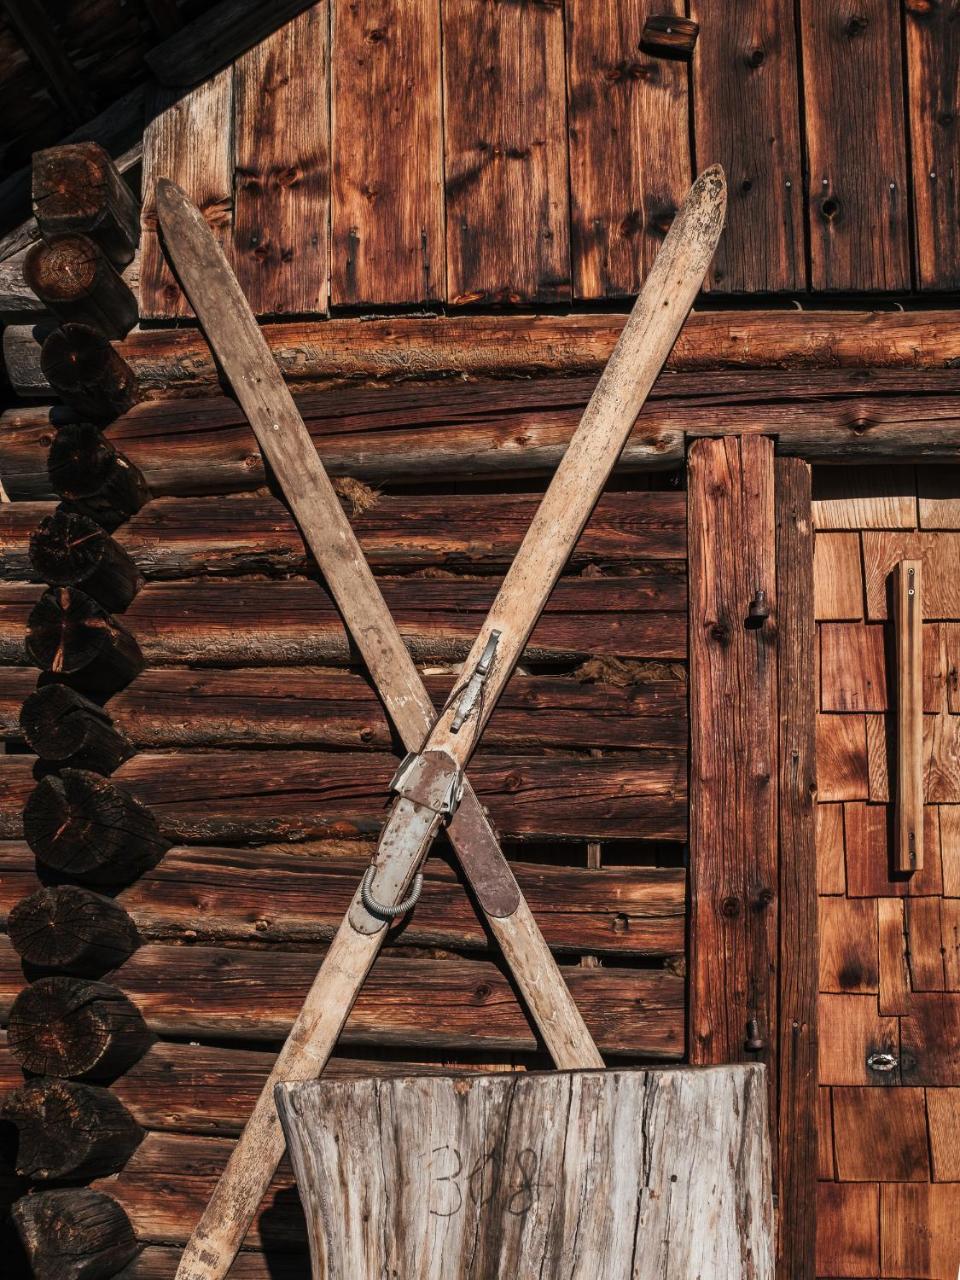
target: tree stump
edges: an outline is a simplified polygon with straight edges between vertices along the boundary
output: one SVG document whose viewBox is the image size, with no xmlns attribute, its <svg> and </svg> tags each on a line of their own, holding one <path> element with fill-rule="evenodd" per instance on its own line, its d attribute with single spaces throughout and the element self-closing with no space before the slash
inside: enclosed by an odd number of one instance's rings
<svg viewBox="0 0 960 1280">
<path fill-rule="evenodd" d="M 120 1170 L 142 1139 L 143 1132 L 119 1099 L 106 1088 L 54 1079 L 32 1079 L 5 1098 L 0 1109 L 0 1116 L 15 1127 L 18 1135 L 16 1163 L 16 1173 L 34 1180 L 85 1181 Z"/>
<path fill-rule="evenodd" d="M 27 801 L 23 815 L 24 837 L 41 863 L 61 875 L 90 884 L 126 884 L 159 861 L 168 846 L 149 810 L 125 791 L 95 773 L 65 768 L 60 776 L 47 776 L 37 784 Z"/>
<path fill-rule="evenodd" d="M 135 1257 L 139 1247 L 127 1215 L 118 1202 L 108 1195 L 84 1187 L 47 1191 L 22 1197 L 13 1207 L 11 1212 L 29 1259 L 34 1280 L 107 1280 Z"/>
<path fill-rule="evenodd" d="M 115 726 L 109 714 L 100 706 L 65 684 L 50 684 L 38 689 L 25 700 L 20 715 L 20 725 L 26 742 L 42 760 L 52 762 L 58 766 L 84 769 L 104 775 L 111 773 L 135 753 L 135 748 Z"/>
<path fill-rule="evenodd" d="M 61 497 L 65 509 L 87 516 L 108 530 L 112 530 L 142 508 L 149 495 L 141 473 L 90 422 L 63 425 L 58 431 L 48 455 L 48 475 L 54 491 Z"/>
<path fill-rule="evenodd" d="M 314 1280 L 341 1280 L 374 1275 L 418 1276 L 418 1280 L 559 1280 L 579 1275 L 594 1280 L 649 1280 L 694 1276 L 771 1280 L 774 1274 L 771 1169 L 767 1127 L 765 1071 L 761 1066 L 733 1066 L 724 1068 L 370 1079 L 279 1085 L 275 1093 L 309 1227 Z"/>
<path fill-rule="evenodd" d="M 40 889 L 17 903 L 10 911 L 6 930 L 15 949 L 25 963 L 39 969 L 53 970 L 77 976 L 96 977 L 120 965 L 139 945 L 139 937 L 133 921 L 124 909 L 112 899 L 77 886 L 64 885 Z"/>
<path fill-rule="evenodd" d="M 29 614 L 26 650 L 37 666 L 74 687 L 85 691 L 108 694 L 125 687 L 144 667 L 144 660 L 135 638 L 93 599 L 77 588 L 53 588 L 43 594 Z"/>
<path fill-rule="evenodd" d="M 141 1013 L 123 993 L 109 984 L 70 977 L 43 977 L 19 992 L 11 1008 L 8 1025 L 8 1042 L 11 1053 L 24 1070 L 39 1075 L 108 1081 L 137 1062 L 152 1040 Z"/>
</svg>

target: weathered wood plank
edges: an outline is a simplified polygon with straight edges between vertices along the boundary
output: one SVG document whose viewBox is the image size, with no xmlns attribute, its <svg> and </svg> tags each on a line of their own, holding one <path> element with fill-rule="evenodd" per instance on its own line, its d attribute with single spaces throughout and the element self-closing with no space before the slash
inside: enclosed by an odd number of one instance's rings
<svg viewBox="0 0 960 1280">
<path fill-rule="evenodd" d="M 253 951 L 207 947 L 183 948 L 147 943 L 111 975 L 110 981 L 138 1005 L 152 1030 L 159 1035 L 238 1041 L 279 1041 L 287 1034 L 323 956 L 318 952 Z M 388 954 L 378 959 L 346 1024 L 341 1043 L 528 1052 L 538 1045 L 530 1024 L 500 968 L 486 961 L 400 959 Z M 608 1053 L 676 1059 L 683 1049 L 683 980 L 666 970 L 567 967 L 565 974 L 573 996 L 599 1046 Z"/>
<path fill-rule="evenodd" d="M 816 721 L 818 777 L 818 793 L 821 801 L 866 800 L 869 795 L 869 779 L 865 717 L 861 715 L 819 715 Z"/>
<path fill-rule="evenodd" d="M 927 1089 L 926 1094 L 927 1117 L 929 1130 L 933 1182 L 960 1182 L 960 1089 L 941 1089 Z"/>
<path fill-rule="evenodd" d="M 960 468 L 946 464 L 938 467 L 921 466 L 917 468 L 917 484 L 919 515 L 919 528 L 926 529 L 960 530 Z"/>
<path fill-rule="evenodd" d="M 877 1184 L 854 1184 L 820 1183 L 818 1187 L 818 1222 L 816 1260 L 816 1274 L 822 1276 L 872 1277 L 879 1274 L 880 1243 L 879 1192 Z"/>
<path fill-rule="evenodd" d="M 904 905 L 902 901 L 895 898 L 880 898 L 877 902 L 879 930 L 879 1008 L 882 1015 L 908 1013 L 912 998 L 908 963 Z"/>
<path fill-rule="evenodd" d="M 690 1058 L 693 1063 L 741 1061 L 748 1052 L 759 1055 L 776 1079 L 777 991 L 772 979 L 777 944 L 777 789 L 771 786 L 778 721 L 776 645 L 774 627 L 744 628 L 745 609 L 757 590 L 763 590 L 774 618 L 777 610 L 773 444 L 767 439 L 750 437 L 698 442 L 690 451 L 688 468 L 691 730 L 690 861 L 691 867 Z M 747 1051 L 747 1040 L 760 1040 L 764 1048 Z"/>
<path fill-rule="evenodd" d="M 823 897 L 819 903 L 819 991 L 834 993 L 874 993 L 880 991 L 877 903 L 876 899 L 862 898 L 848 899 L 836 897 Z"/>
<path fill-rule="evenodd" d="M 900 1054 L 903 1083 L 932 1086 L 955 1086 L 960 1084 L 960 1063 L 957 1059 L 956 1046 L 960 1039 L 960 993 L 913 993 L 906 1014 L 901 1019 Z"/>
<path fill-rule="evenodd" d="M 324 587 L 305 578 L 281 581 L 193 579 L 182 582 L 147 584 L 124 615 L 124 626 L 135 635 L 147 665 L 256 666 L 304 666 L 351 661 L 353 652 L 341 619 Z M 640 575 L 620 578 L 567 578 L 558 583 L 527 648 L 527 660 L 553 660 L 607 654 L 628 658 L 682 658 L 685 654 L 685 585 L 682 576 L 669 570 L 651 570 Z M 462 662 L 495 595 L 496 580 L 406 579 L 379 579 L 384 597 L 417 661 Z M 23 665 L 29 662 L 24 646 L 28 615 L 43 591 L 37 584 L 0 585 L 0 661 Z"/>
<path fill-rule="evenodd" d="M 819 467 L 814 474 L 813 516 L 815 527 L 820 530 L 879 528 L 915 528 L 917 521 L 917 472 L 915 468 L 902 466 L 880 466 L 867 468 Z"/>
<path fill-rule="evenodd" d="M 684 6 L 679 0 L 656 4 L 646 0 L 570 0 L 566 3 L 568 124 L 571 195 L 571 245 L 575 299 L 611 298 L 637 293 L 692 176 L 688 122 L 688 75 L 681 61 L 652 57 L 638 49 L 638 36 L 649 14 L 683 17 Z"/>
<path fill-rule="evenodd" d="M 846 623 L 824 623 L 819 629 L 821 641 L 821 710 L 825 712 L 885 712 L 888 706 L 883 626 Z"/>
<path fill-rule="evenodd" d="M 649 1280 L 662 1275 L 744 1274 L 744 1259 L 758 1280 L 774 1276 L 771 1177 L 763 1078 L 759 1068 L 725 1067 L 703 1072 L 634 1072 L 436 1077 L 278 1086 L 277 1103 L 311 1230 L 316 1274 L 335 1274 L 345 1257 L 368 1275 L 388 1267 L 433 1280 L 539 1275 L 548 1280 L 586 1270 L 598 1280 Z M 385 1227 L 357 1235 L 354 1224 L 366 1213 Z M 677 1150 L 683 1150 L 683 1191 L 676 1181 Z M 576 1214 L 557 1212 L 570 1202 L 579 1204 Z M 590 1194 L 584 1198 L 584 1175 L 590 1180 Z"/>
<path fill-rule="evenodd" d="M 924 621 L 960 618 L 960 576 L 956 572 L 960 547 L 960 533 L 932 532 L 908 533 L 866 531 L 862 536 L 867 608 L 868 617 L 872 620 L 882 620 L 888 618 L 888 579 L 896 564 L 904 559 L 920 561 L 923 577 Z"/>
<path fill-rule="evenodd" d="M 833 1089 L 833 1111 L 838 1177 L 841 1182 L 927 1182 L 930 1176 L 924 1091 L 918 1088 L 900 1088 L 893 1090 L 853 1087 Z"/>
<path fill-rule="evenodd" d="M 954 73 L 960 59 L 960 35 L 954 6 L 919 0 L 907 0 L 904 6 L 907 62 L 907 79 L 916 253 L 915 266 L 917 283 L 921 289 L 955 289 L 960 287 L 960 224 L 956 215 L 960 196 L 960 177 L 957 166 L 957 122 L 960 117 L 960 82 Z"/>
<path fill-rule="evenodd" d="M 376 834 L 383 822 L 383 801 L 397 763 L 394 756 L 257 751 L 138 755 L 121 767 L 113 778 L 147 804 L 165 832 L 173 838 L 196 842 L 298 839 L 335 834 Z M 685 753 L 652 751 L 631 756 L 596 759 L 520 756 L 477 756 L 469 773 L 504 837 L 684 839 L 685 832 Z"/>
<path fill-rule="evenodd" d="M 445 299 L 445 275 L 440 0 L 378 0 L 370 5 L 333 5 L 332 160 L 332 263 L 331 300 L 334 305 L 398 304 Z"/>
<path fill-rule="evenodd" d="M 868 1067 L 867 1060 L 874 1052 L 899 1056 L 899 1031 L 897 1018 L 879 1015 L 877 995 L 837 994 L 821 994 L 819 1002 L 819 1080 L 821 1085 L 897 1085 L 900 1081 L 899 1071 L 875 1072 Z"/>
<path fill-rule="evenodd" d="M 832 1108 L 832 1090 L 828 1088 L 818 1088 L 817 1093 L 818 1177 L 820 1181 L 834 1181 L 836 1177 L 836 1167 L 834 1145 Z"/>
<path fill-rule="evenodd" d="M 883 0 L 863 0 L 854 9 L 839 0 L 801 0 L 799 25 L 802 37 L 805 123 L 809 174 L 808 213 L 810 226 L 811 288 L 830 290 L 897 290 L 910 288 L 909 193 L 905 135 L 899 10 Z"/>
<path fill-rule="evenodd" d="M 850 897 L 916 896 L 941 893 L 943 885 L 940 852 L 938 813 L 936 806 L 926 805 L 924 813 L 924 843 L 926 856 L 923 867 L 906 877 L 896 870 L 893 858 L 893 815 L 888 805 L 853 802 L 845 805 L 846 868 L 847 892 Z"/>
<path fill-rule="evenodd" d="M 313 564 L 296 523 L 284 504 L 272 497 L 256 495 L 225 500 L 156 498 L 115 531 L 115 541 L 132 557 L 147 580 L 259 573 L 280 576 L 306 573 Z M 379 494 L 357 485 L 343 485 L 346 505 L 365 555 L 373 567 L 402 569 L 431 566 L 476 573 L 509 565 L 540 501 L 536 493 L 418 495 L 415 501 L 404 495 Z M 603 495 L 571 555 L 571 568 L 645 560 L 684 560 L 686 544 L 686 498 L 682 492 L 610 492 Z M 30 536 L 55 509 L 54 503 L 9 502 L 0 506 L 0 566 L 7 580 L 35 580 L 29 554 Z"/>
<path fill-rule="evenodd" d="M 823 621 L 862 618 L 864 613 L 863 594 L 863 574 L 861 563 L 859 534 L 853 533 L 821 533 L 816 534 L 814 557 L 814 607 L 816 620 Z"/>
<path fill-rule="evenodd" d="M 880 1228 L 882 1247 L 880 1262 L 883 1275 L 909 1277 L 952 1277 L 960 1264 L 960 1244 L 957 1239 L 956 1224 L 960 1208 L 960 1186 L 941 1184 L 890 1183 L 882 1186 Z"/>
<path fill-rule="evenodd" d="M 140 263 L 140 315 L 142 319 L 175 319 L 193 315 L 166 261 L 160 244 L 155 201 L 155 181 L 162 176 L 174 180 L 192 198 L 219 239 L 229 253 L 233 220 L 233 166 L 232 133 L 233 73 L 230 67 L 190 92 L 157 89 L 147 98 L 147 123 L 144 136 L 142 228 Z M 196 145 L 199 138 L 205 139 L 202 146 Z"/>
<path fill-rule="evenodd" d="M 939 808 L 940 829 L 942 850 L 943 882 L 943 893 L 951 897 L 960 897 L 960 805 L 944 805 Z"/>
<path fill-rule="evenodd" d="M 816 811 L 816 845 L 818 894 L 823 895 L 843 895 L 845 890 L 843 805 L 818 803 Z"/>
<path fill-rule="evenodd" d="M 924 603 L 924 587 L 921 561 L 906 559 L 898 562 L 892 576 L 896 672 L 895 686 L 896 726 L 894 845 L 894 866 L 901 873 L 912 873 L 922 868 L 924 863 L 923 818 L 924 804 L 923 691 L 922 627 Z"/>
<path fill-rule="evenodd" d="M 161 84 L 176 87 L 188 86 L 209 78 L 215 72 L 237 58 L 307 6 L 312 0 L 273 0 L 268 10 L 257 0 L 221 0 L 147 53 L 145 61 Z"/>
<path fill-rule="evenodd" d="M 231 257 L 239 281 L 256 315 L 326 312 L 329 294 L 330 121 L 329 116 L 329 12 L 326 0 L 319 1 L 243 55 L 234 66 L 233 111 L 233 212 Z M 211 143 L 202 134 L 204 155 Z"/>
<path fill-rule="evenodd" d="M 457 305 L 563 302 L 570 301 L 570 187 L 567 146 L 563 7 L 557 3 L 491 5 L 482 0 L 443 0 L 444 163 L 446 202 L 447 300 Z"/>
<path fill-rule="evenodd" d="M 258 946 L 330 941 L 369 862 L 370 850 L 363 846 L 352 856 L 338 845 L 334 850 L 288 851 L 182 847 L 169 850 L 160 863 L 116 895 L 143 940 L 212 943 L 244 942 Z M 550 946 L 558 950 L 633 955 L 678 955 L 684 951 L 685 875 L 681 868 L 609 867 L 601 871 L 514 862 L 512 868 Z M 444 861 L 432 859 L 425 868 L 424 893 L 398 939 L 402 944 L 476 950 L 488 948 L 489 940 L 457 874 Z M 0 844 L 0 920 L 23 898 L 39 889 L 34 857 L 25 843 Z"/>
<path fill-rule="evenodd" d="M 725 292 L 770 292 L 805 289 L 802 183 L 794 11 L 788 0 L 724 0 L 690 0 L 689 15 L 701 25 L 693 60 L 693 93 L 697 164 L 721 162 L 728 176 L 731 204 L 729 221 L 709 278 L 710 290 Z"/>
<path fill-rule="evenodd" d="M 781 1210 L 777 1244 L 777 1265 L 780 1276 L 812 1280 L 816 1233 L 817 1083 L 817 970 L 816 966 L 817 906 L 815 691 L 816 678 L 811 477 L 809 465 L 794 459 L 778 459 L 775 465 L 776 562 L 780 641 L 778 671 L 779 742 L 779 897 L 778 990 L 779 1130 L 776 1162 Z"/>
</svg>

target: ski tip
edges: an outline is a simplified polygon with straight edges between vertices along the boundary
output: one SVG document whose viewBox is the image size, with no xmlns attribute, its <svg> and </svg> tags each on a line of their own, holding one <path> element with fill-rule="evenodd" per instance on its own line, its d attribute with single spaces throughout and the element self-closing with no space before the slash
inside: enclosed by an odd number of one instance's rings
<svg viewBox="0 0 960 1280">
<path fill-rule="evenodd" d="M 702 171 L 690 189 L 679 211 L 674 225 L 683 223 L 686 234 L 695 231 L 704 242 L 715 247 L 725 224 L 727 205 L 727 181 L 722 165 L 715 164 Z"/>
<path fill-rule="evenodd" d="M 167 211 L 171 212 L 189 203 L 188 199 L 182 189 L 169 178 L 162 177 L 157 180 L 156 187 L 156 200 L 158 215 L 162 217 L 163 213 Z"/>
</svg>

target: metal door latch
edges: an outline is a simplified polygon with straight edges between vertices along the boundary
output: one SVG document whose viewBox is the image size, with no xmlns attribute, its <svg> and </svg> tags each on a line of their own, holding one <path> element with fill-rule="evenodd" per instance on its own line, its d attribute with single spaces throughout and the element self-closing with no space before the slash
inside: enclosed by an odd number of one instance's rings
<svg viewBox="0 0 960 1280">
<path fill-rule="evenodd" d="M 865 1063 L 869 1069 L 876 1072 L 889 1072 L 895 1070 L 898 1065 L 898 1060 L 896 1056 L 888 1052 L 877 1051 L 869 1055 Z"/>
<path fill-rule="evenodd" d="M 490 670 L 496 651 L 501 632 L 496 630 L 492 631 L 478 663 L 459 697 L 457 709 L 450 726 L 451 733 L 458 732 L 469 716 L 477 703 Z"/>
</svg>

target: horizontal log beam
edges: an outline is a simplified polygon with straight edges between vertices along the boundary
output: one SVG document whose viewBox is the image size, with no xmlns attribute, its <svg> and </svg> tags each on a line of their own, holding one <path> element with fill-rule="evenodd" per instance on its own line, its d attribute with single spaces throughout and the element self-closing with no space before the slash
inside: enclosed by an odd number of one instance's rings
<svg viewBox="0 0 960 1280">
<path fill-rule="evenodd" d="M 286 507 L 273 497 L 239 495 L 216 502 L 206 498 L 155 498 L 114 533 L 114 541 L 148 580 L 170 580 L 200 575 L 301 574 L 313 567 L 300 533 Z M 379 494 L 357 485 L 357 500 L 372 504 L 366 509 L 346 508 L 368 561 L 377 569 L 399 569 L 435 566 L 472 573 L 498 569 L 511 563 L 540 501 L 536 494 L 456 494 L 405 496 Z M 683 492 L 611 492 L 602 497 L 572 554 L 571 567 L 656 560 L 683 560 L 686 546 L 686 504 Z M 29 540 L 39 525 L 53 516 L 53 504 L 38 502 L 10 502 L 0 507 L 0 536 L 4 574 L 9 579 L 54 581 L 29 560 Z M 85 584 L 103 555 L 103 547 L 83 541 L 84 565 L 74 566 L 81 550 L 72 538 L 68 574 L 79 579 L 65 585 L 79 585 L 110 608 L 116 608 Z M 54 531 L 64 534 L 61 515 Z"/>
<path fill-rule="evenodd" d="M 320 948 L 309 952 L 184 947 L 152 943 L 142 947 L 110 976 L 109 987 L 138 1008 L 149 1031 L 157 1036 L 230 1042 L 283 1041 L 323 958 Z M 490 961 L 406 958 L 392 951 L 377 962 L 348 1021 L 341 1043 L 430 1052 L 456 1050 L 485 1053 L 527 1053 L 542 1049 L 507 977 Z M 599 1048 L 611 1054 L 674 1060 L 683 1054 L 684 979 L 667 969 L 584 968 L 564 965 L 565 978 Z M 42 979 L 24 990 L 19 960 L 8 939 L 0 935 L 0 1017 L 6 1019 L 19 992 L 31 993 L 37 1018 L 47 997 L 40 983 L 65 983 L 100 989 L 108 985 L 69 978 Z M 93 1078 L 104 1069 L 101 1059 L 109 1059 L 109 1041 L 97 1048 L 86 1035 L 78 1035 L 74 1058 Z M 130 1060 L 138 1060 L 146 1048 L 133 1018 Z M 43 1073 L 60 1060 L 61 1049 L 47 1046 L 46 1064 L 29 1068 Z M 11 1025 L 8 1043 L 18 1062 L 24 1059 Z M 91 999 L 82 1016 L 100 1016 L 101 1006 Z"/>
<path fill-rule="evenodd" d="M 122 738 L 140 750 L 164 747 L 284 746 L 388 749 L 396 744 L 382 705 L 363 674 L 339 669 L 293 668 L 186 669 L 174 667 L 147 669 L 107 704 L 111 736 L 95 756 L 64 757 L 62 764 L 108 774 L 132 752 Z M 687 740 L 687 696 L 683 668 L 673 664 L 595 660 L 584 664 L 575 677 L 515 674 L 484 732 L 488 746 L 541 748 L 546 741 L 554 747 L 584 749 L 684 748 Z M 36 668 L 5 667 L 0 680 L 0 736 L 38 749 L 21 724 L 23 704 L 34 709 L 33 697 L 57 700 L 79 696 L 62 686 L 48 686 L 63 693 L 34 695 Z M 425 675 L 424 682 L 437 708 L 447 699 L 456 678 L 452 671 Z M 54 758 L 50 734 L 39 740 L 46 758 Z M 76 740 L 64 737 L 64 746 Z"/>
<path fill-rule="evenodd" d="M 626 315 L 477 315 L 433 318 L 343 319 L 264 325 L 265 336 L 286 377 L 295 385 L 372 378 L 388 380 L 432 379 L 445 375 L 507 377 L 519 374 L 577 375 L 602 370 L 622 329 Z M 707 370 L 731 365 L 747 368 L 808 368 L 822 365 L 948 368 L 960 355 L 954 312 L 783 311 L 699 311 L 690 316 L 667 362 L 673 370 Z M 144 390 L 193 392 L 218 385 L 217 366 L 199 330 L 192 328 L 133 331 L 118 347 Z M 17 368 L 21 394 L 43 394 L 45 380 L 29 345 L 36 340 L 27 326 L 11 337 L 18 349 L 9 362 Z"/>
<path fill-rule="evenodd" d="M 595 385 L 595 377 L 335 388 L 297 394 L 298 405 L 329 471 L 378 483 L 420 481 L 424 478 L 531 475 L 553 470 Z M 620 471 L 681 462 L 685 433 L 771 431 L 769 415 L 776 405 L 779 442 L 813 443 L 822 456 L 897 452 L 899 434 L 909 428 L 912 447 L 933 457 L 957 447 L 956 425 L 960 370 L 946 369 L 815 368 L 809 371 L 737 370 L 691 374 L 668 372 L 660 377 L 619 462 Z M 155 496 L 255 490 L 266 482 L 257 444 L 237 405 L 221 395 L 185 400 L 173 397 L 143 402 L 109 426 L 110 439 L 142 470 Z M 0 415 L 0 473 L 14 501 L 54 497 L 47 473 L 47 456 L 58 426 L 69 413 L 57 405 L 19 406 Z"/>
<path fill-rule="evenodd" d="M 374 834 L 383 826 L 383 803 L 398 759 L 393 755 L 269 751 L 139 754 L 114 773 L 112 781 L 146 806 L 165 837 L 174 842 L 241 843 Z M 554 756 L 479 755 L 471 764 L 469 776 L 503 836 L 520 839 L 623 839 L 684 840 L 686 833 L 686 757 L 683 751 L 651 751 L 600 759 Z M 34 789 L 31 756 L 11 756 L 0 773 L 0 838 L 21 838 L 21 808 Z M 138 871 L 120 847 L 109 865 L 82 873 L 124 880 Z M 61 847 L 82 840 L 82 829 L 70 827 L 58 840 Z M 92 844 L 76 855 L 86 868 L 95 851 Z M 56 848 L 44 856 L 59 856 Z"/>
<path fill-rule="evenodd" d="M 326 746 L 359 749 L 393 748 L 396 740 L 382 705 L 364 675 L 340 670 L 235 669 L 229 670 L 150 669 L 107 704 L 116 726 L 140 748 L 232 746 Z M 588 664 L 579 678 L 518 674 L 512 679 L 491 718 L 483 739 L 488 746 L 542 748 L 545 742 L 556 748 L 594 749 L 685 748 L 687 738 L 686 685 L 681 672 L 661 674 L 659 663 L 646 675 L 645 664 L 598 664 Z M 437 710 L 442 707 L 458 679 L 452 672 L 425 676 L 425 683 Z M 597 681 L 621 679 L 623 684 L 585 682 L 595 669 Z"/>
<path fill-rule="evenodd" d="M 141 1011 L 148 1025 L 157 1035 L 207 1039 L 275 1041 L 285 1038 L 321 960 L 320 953 L 172 947 L 148 943 L 111 975 L 111 980 Z M 502 970 L 488 961 L 405 959 L 391 955 L 377 961 L 347 1022 L 341 1044 L 528 1052 L 540 1046 Z M 598 1046 L 607 1053 L 674 1059 L 683 1049 L 683 979 L 666 970 L 568 967 L 564 971 L 573 995 Z"/>
<path fill-rule="evenodd" d="M 240 1134 L 274 1062 L 273 1052 L 182 1042 L 155 1041 L 142 1058 L 112 1084 L 112 1089 L 142 1127 L 149 1130 L 217 1135 Z M 394 1060 L 385 1049 L 368 1058 L 335 1054 L 323 1072 L 326 1078 L 354 1078 L 358 1076 L 390 1076 L 439 1073 L 449 1069 L 444 1062 Z"/>
<path fill-rule="evenodd" d="M 140 1243 L 183 1246 L 196 1224 L 235 1143 L 229 1138 L 153 1133 L 148 1135 L 120 1175 L 93 1185 L 115 1199 L 129 1217 Z M 247 1249 L 267 1249 L 271 1257 L 300 1254 L 300 1280 L 309 1273 L 306 1228 L 289 1159 L 284 1156 L 251 1226 L 237 1261 L 243 1260 Z M 135 1267 L 123 1275 L 138 1275 Z"/>
<path fill-rule="evenodd" d="M 303 1280 L 309 1269 L 309 1260 L 305 1244 L 303 1250 L 280 1255 L 272 1248 L 269 1253 L 246 1246 L 231 1263 L 230 1280 Z M 174 1280 L 182 1253 L 182 1246 L 149 1245 L 141 1250 L 137 1257 L 117 1275 L 116 1280 Z"/>
<path fill-rule="evenodd" d="M 323 585 L 304 579 L 281 581 L 196 579 L 182 582 L 147 584 L 120 620 L 112 619 L 109 629 L 89 621 L 99 607 L 80 608 L 74 588 L 50 592 L 33 620 L 38 632 L 25 644 L 28 622 L 43 590 L 31 584 L 0 584 L 0 662 L 21 666 L 33 661 L 47 670 L 56 659 L 61 635 L 71 642 L 58 661 L 76 687 L 115 689 L 129 682 L 143 665 L 256 666 L 302 666 L 351 661 L 353 650 L 339 614 Z M 679 659 L 686 655 L 686 580 L 681 565 L 660 564 L 640 567 L 629 576 L 564 578 L 557 584 L 525 650 L 525 661 L 567 661 L 598 655 L 637 658 Z M 460 580 L 408 577 L 379 579 L 383 595 L 416 661 L 459 662 L 466 656 L 493 599 L 498 580 Z"/>
<path fill-rule="evenodd" d="M 71 941 L 68 958 L 76 964 L 80 933 L 88 947 L 97 945 L 97 935 L 84 927 L 84 920 L 99 921 L 114 968 L 135 948 L 135 939 L 197 943 L 304 944 L 330 941 L 370 860 L 366 848 L 356 854 L 238 849 L 181 847 L 170 849 L 159 864 L 110 900 L 74 887 L 40 889 L 33 858 L 25 843 L 0 844 L 0 921 L 7 916 L 9 932 L 21 955 L 37 963 L 48 963 L 64 932 Z M 550 947 L 558 951 L 640 956 L 681 954 L 684 947 L 686 876 L 682 868 L 608 866 L 601 870 L 513 862 L 513 869 Z M 486 951 L 490 941 L 457 874 L 437 857 L 426 863 L 423 896 L 396 940 L 402 944 Z M 64 895 L 73 909 L 57 911 Z"/>
</svg>

